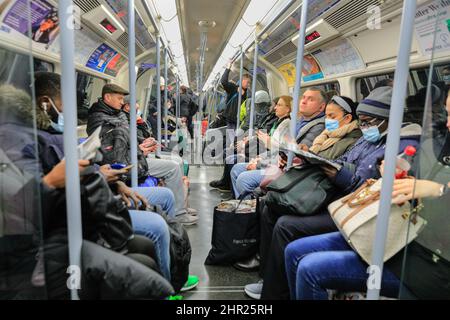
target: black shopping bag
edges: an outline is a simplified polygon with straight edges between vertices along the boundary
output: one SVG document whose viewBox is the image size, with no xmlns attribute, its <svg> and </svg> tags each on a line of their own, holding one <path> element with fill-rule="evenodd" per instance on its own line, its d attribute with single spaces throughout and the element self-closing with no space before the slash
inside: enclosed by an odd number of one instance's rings
<svg viewBox="0 0 450 320">
<path fill-rule="evenodd" d="M 256 254 L 259 248 L 260 231 L 259 218 L 257 213 L 255 200 L 253 200 L 254 205 L 247 209 L 240 204 L 243 201 L 234 200 L 223 202 L 214 209 L 212 237 L 212 247 L 205 262 L 206 265 L 229 265 L 248 258 Z M 226 204 L 235 205 L 234 209 L 227 208 Z"/>
</svg>

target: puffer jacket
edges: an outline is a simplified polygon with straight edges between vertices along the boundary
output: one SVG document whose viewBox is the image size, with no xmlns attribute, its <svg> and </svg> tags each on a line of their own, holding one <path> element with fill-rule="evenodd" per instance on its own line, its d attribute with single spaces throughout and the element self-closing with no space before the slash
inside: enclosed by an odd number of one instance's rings
<svg viewBox="0 0 450 320">
<path fill-rule="evenodd" d="M 81 280 L 79 293 L 81 300 L 114 299 L 163 299 L 174 292 L 172 286 L 160 275 L 153 270 L 119 253 L 109 250 L 89 241 L 83 240 L 81 252 Z M 45 261 L 45 273 L 48 298 L 53 300 L 70 299 L 70 293 L 67 287 L 68 276 L 67 269 L 69 263 L 67 237 L 62 233 L 46 240 L 43 250 Z"/>
<path fill-rule="evenodd" d="M 384 134 L 381 140 L 376 144 L 368 142 L 362 136 L 351 149 L 335 161 L 344 166 L 337 174 L 334 183 L 341 188 L 344 194 L 348 194 L 354 191 L 368 179 L 375 179 L 380 178 L 380 174 L 378 166 L 384 158 L 385 154 L 387 134 Z M 402 153 L 406 147 L 410 145 L 418 148 L 420 141 L 420 136 L 422 132 L 421 126 L 417 124 L 404 124 L 401 131 L 399 153 Z"/>
<path fill-rule="evenodd" d="M 114 109 L 108 106 L 100 99 L 96 104 L 95 102 L 89 111 L 87 128 L 87 132 L 90 136 L 99 126 L 103 126 L 100 135 L 102 141 L 101 150 L 103 154 L 103 159 L 101 164 L 112 164 L 116 163 L 127 164 L 131 164 L 130 140 L 129 127 L 129 121 L 126 115 L 123 111 Z M 138 147 L 138 174 L 139 182 L 144 182 L 148 175 L 148 166 L 146 158 L 140 149 Z M 128 184 L 131 180 L 131 175 L 128 173 L 126 181 Z"/>
</svg>

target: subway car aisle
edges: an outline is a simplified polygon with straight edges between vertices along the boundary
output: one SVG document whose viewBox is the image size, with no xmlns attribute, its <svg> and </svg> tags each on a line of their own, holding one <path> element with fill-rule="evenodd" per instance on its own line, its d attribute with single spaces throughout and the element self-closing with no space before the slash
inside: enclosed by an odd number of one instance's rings
<svg viewBox="0 0 450 320">
<path fill-rule="evenodd" d="M 199 221 L 197 225 L 186 228 L 188 232 L 192 248 L 192 255 L 190 267 L 190 274 L 194 274 L 198 276 L 200 281 L 198 287 L 192 291 L 186 292 L 183 295 L 186 300 L 238 300 L 249 299 L 244 293 L 244 284 L 255 282 L 259 279 L 257 273 L 245 273 L 238 271 L 231 266 L 227 267 L 207 266 L 204 263 L 211 247 L 211 241 L 214 207 L 224 198 L 229 197 L 229 194 L 224 194 L 210 188 L 208 184 L 210 181 L 220 177 L 222 173 L 222 167 L 209 167 L 203 166 L 199 169 L 197 166 L 191 165 L 189 177 L 191 184 L 189 200 L 189 206 L 198 210 L 199 214 Z"/>
</svg>

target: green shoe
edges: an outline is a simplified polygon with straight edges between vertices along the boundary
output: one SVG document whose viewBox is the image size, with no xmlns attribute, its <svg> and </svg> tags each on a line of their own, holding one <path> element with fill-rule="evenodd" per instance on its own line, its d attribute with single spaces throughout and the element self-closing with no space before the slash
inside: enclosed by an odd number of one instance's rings
<svg viewBox="0 0 450 320">
<path fill-rule="evenodd" d="M 177 296 L 171 296 L 167 299 L 170 301 L 177 301 L 184 300 L 184 297 L 180 295 L 175 295 Z"/>
<path fill-rule="evenodd" d="M 199 282 L 199 278 L 197 276 L 193 275 L 189 275 L 187 282 L 186 282 L 181 290 L 181 292 L 183 292 L 188 291 L 193 289 L 197 286 Z"/>
</svg>

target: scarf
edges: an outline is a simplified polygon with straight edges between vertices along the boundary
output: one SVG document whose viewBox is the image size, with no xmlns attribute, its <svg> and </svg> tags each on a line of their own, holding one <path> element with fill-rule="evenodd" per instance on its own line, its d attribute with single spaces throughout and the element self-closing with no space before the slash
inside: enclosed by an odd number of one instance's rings
<svg viewBox="0 0 450 320">
<path fill-rule="evenodd" d="M 309 151 L 317 154 L 330 148 L 333 146 L 350 133 L 359 128 L 356 120 L 336 130 L 331 132 L 327 130 L 323 131 L 314 141 L 312 146 Z"/>
</svg>

